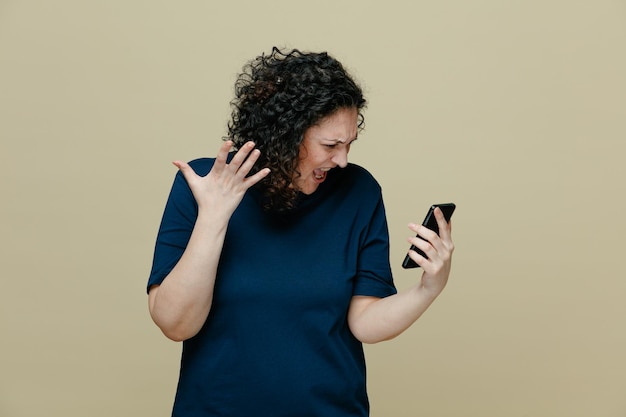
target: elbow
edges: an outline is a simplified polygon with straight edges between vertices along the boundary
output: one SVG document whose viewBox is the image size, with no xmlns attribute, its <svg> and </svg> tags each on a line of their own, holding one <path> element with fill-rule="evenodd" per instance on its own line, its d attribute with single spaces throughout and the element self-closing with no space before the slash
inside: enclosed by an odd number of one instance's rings
<svg viewBox="0 0 626 417">
<path fill-rule="evenodd" d="M 176 342 L 181 342 L 189 339 L 195 336 L 200 330 L 204 324 L 204 320 L 190 320 L 190 314 L 182 314 L 181 311 L 188 311 L 183 308 L 172 308 L 171 303 L 163 303 L 158 296 L 160 290 L 158 286 L 154 286 L 150 291 L 149 296 L 149 312 L 153 321 L 165 336 L 169 339 Z M 196 317 L 193 313 L 191 317 Z M 206 315 L 203 317 L 206 319 Z"/>
<path fill-rule="evenodd" d="M 396 326 L 392 326 L 390 323 L 373 318 L 369 316 L 361 315 L 359 316 L 353 315 L 348 322 L 348 326 L 353 336 L 360 342 L 364 344 L 375 344 L 393 339 L 402 333 L 402 329 L 400 329 Z"/>
<path fill-rule="evenodd" d="M 371 345 L 390 340 L 396 337 L 398 335 L 388 335 L 386 336 L 374 334 L 367 334 L 367 332 L 363 332 L 359 333 L 352 332 L 354 336 L 358 341 L 362 343 Z"/>
<path fill-rule="evenodd" d="M 373 327 L 362 321 L 355 321 L 351 323 L 350 322 L 349 327 L 352 334 L 358 341 L 364 344 L 375 344 L 393 339 L 398 335 L 389 331 L 382 331 Z"/>
<path fill-rule="evenodd" d="M 198 333 L 200 329 L 192 328 L 188 326 L 181 322 L 171 322 L 164 320 L 159 319 L 159 317 L 155 315 L 151 315 L 153 320 L 157 326 L 166 337 L 171 340 L 177 342 L 182 342 L 189 339 L 193 337 Z"/>
<path fill-rule="evenodd" d="M 167 329 L 163 327 L 159 326 L 159 327 L 164 335 L 169 339 L 175 342 L 182 342 L 194 336 L 196 335 L 194 334 L 189 334 L 185 332 L 175 329 Z"/>
<path fill-rule="evenodd" d="M 359 337 L 355 336 L 362 344 L 366 344 L 371 345 L 376 344 L 382 341 L 374 338 Z"/>
<path fill-rule="evenodd" d="M 367 298 L 359 297 L 355 297 L 351 305 L 348 315 L 348 326 L 353 336 L 360 342 L 364 344 L 374 344 L 393 339 L 400 333 L 396 331 L 393 325 L 375 314 L 371 314 L 371 308 L 379 299 L 371 297 Z"/>
<path fill-rule="evenodd" d="M 363 331 L 353 324 L 349 326 L 351 332 L 354 337 L 360 342 L 364 344 L 374 344 L 378 343 L 378 340 L 367 333 L 368 332 Z"/>
</svg>

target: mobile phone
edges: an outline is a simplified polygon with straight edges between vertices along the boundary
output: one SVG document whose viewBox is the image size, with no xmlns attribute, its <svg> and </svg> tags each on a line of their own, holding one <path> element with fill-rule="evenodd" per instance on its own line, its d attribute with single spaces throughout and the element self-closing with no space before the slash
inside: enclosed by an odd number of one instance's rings
<svg viewBox="0 0 626 417">
<path fill-rule="evenodd" d="M 431 206 L 426 215 L 422 224 L 422 225 L 439 234 L 439 228 L 434 213 L 436 207 L 440 208 L 445 218 L 446 222 L 449 222 L 452 215 L 456 207 L 455 203 L 445 203 L 443 204 L 435 204 Z M 401 266 L 406 269 L 420 267 L 409 257 L 408 252 Z M 411 245 L 409 250 L 413 250 L 427 258 L 426 254 L 424 252 L 413 245 Z M 421 239 L 419 235 L 416 236 Z"/>
</svg>

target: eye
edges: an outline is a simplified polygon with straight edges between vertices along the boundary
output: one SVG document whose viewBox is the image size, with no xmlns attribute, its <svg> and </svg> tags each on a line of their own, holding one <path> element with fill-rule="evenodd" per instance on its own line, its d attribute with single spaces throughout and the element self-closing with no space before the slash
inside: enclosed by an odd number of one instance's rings
<svg viewBox="0 0 626 417">
<path fill-rule="evenodd" d="M 325 144 L 324 146 L 327 148 L 332 149 L 336 148 L 337 144 Z"/>
</svg>

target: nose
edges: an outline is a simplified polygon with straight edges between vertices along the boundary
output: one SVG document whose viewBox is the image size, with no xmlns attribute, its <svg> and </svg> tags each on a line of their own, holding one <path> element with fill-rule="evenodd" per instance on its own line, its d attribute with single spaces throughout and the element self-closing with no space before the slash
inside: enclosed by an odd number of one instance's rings
<svg viewBox="0 0 626 417">
<path fill-rule="evenodd" d="M 343 147 L 339 149 L 337 149 L 332 158 L 332 162 L 336 164 L 338 166 L 342 168 L 346 168 L 348 161 L 348 151 L 347 147 Z"/>
</svg>

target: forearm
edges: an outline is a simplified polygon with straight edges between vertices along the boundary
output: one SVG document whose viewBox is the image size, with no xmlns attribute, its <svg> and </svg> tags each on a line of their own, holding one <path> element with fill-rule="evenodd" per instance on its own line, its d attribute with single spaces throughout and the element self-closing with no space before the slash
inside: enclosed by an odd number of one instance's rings
<svg viewBox="0 0 626 417">
<path fill-rule="evenodd" d="M 205 322 L 211 308 L 212 300 L 217 268 L 224 240 L 227 224 L 224 220 L 219 221 L 201 212 L 197 219 L 188 244 L 180 260 L 159 286 L 151 289 L 149 300 L 150 313 L 154 321 L 168 338 L 179 341 L 187 339 L 195 335 Z"/>
<path fill-rule="evenodd" d="M 385 298 L 355 297 L 352 302 L 348 317 L 350 328 L 355 337 L 364 343 L 375 343 L 391 339 L 402 333 L 416 321 L 428 308 L 440 293 L 431 291 L 420 284 L 417 285 L 397 294 Z"/>
<path fill-rule="evenodd" d="M 414 251 L 410 251 L 409 255 L 423 270 L 421 277 L 416 285 L 403 292 L 384 298 L 354 296 L 351 302 L 348 315 L 348 322 L 351 330 L 357 339 L 365 343 L 374 343 L 394 338 L 414 323 L 426 310 L 445 288 L 449 277 L 451 266 L 451 259 L 454 247 L 451 237 L 451 227 L 446 221 L 440 208 L 436 208 L 434 213 L 439 229 L 440 235 L 425 227 L 413 223 L 408 226 L 419 236 L 409 238 L 409 242 L 423 251 L 426 256 L 422 256 Z"/>
</svg>

